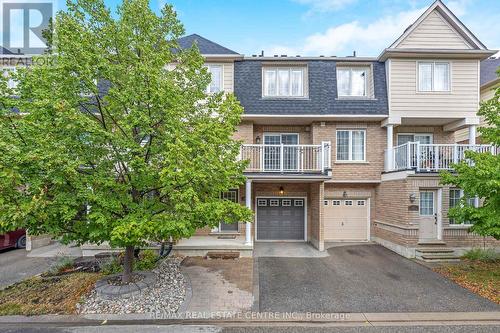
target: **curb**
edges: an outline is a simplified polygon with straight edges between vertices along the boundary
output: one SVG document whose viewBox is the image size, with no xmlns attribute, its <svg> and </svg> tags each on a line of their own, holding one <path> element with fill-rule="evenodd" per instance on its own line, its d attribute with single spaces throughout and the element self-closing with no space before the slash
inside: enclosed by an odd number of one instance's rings
<svg viewBox="0 0 500 333">
<path fill-rule="evenodd" d="M 431 323 L 441 325 L 457 323 L 465 324 L 484 323 L 500 325 L 500 312 L 449 312 L 427 313 L 283 313 L 261 312 L 242 312 L 225 316 L 221 314 L 205 317 L 189 315 L 183 318 L 186 313 L 180 313 L 169 318 L 156 318 L 150 314 L 135 314 L 125 315 L 107 314 L 85 315 L 52 315 L 30 316 L 0 316 L 0 324 L 35 324 L 39 325 L 48 324 L 55 324 L 64 325 L 73 324 L 96 325 L 105 324 L 109 325 L 118 324 L 125 325 L 150 324 L 165 325 L 177 323 L 184 324 L 199 324 L 264 323 L 330 323 L 363 324 L 370 323 L 375 325 L 380 324 L 411 323 Z"/>
</svg>

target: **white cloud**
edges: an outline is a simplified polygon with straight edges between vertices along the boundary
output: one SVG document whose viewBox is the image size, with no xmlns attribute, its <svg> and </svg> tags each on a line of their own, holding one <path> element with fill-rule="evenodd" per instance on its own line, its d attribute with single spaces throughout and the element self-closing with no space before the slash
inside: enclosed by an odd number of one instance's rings
<svg viewBox="0 0 500 333">
<path fill-rule="evenodd" d="M 374 56 L 390 45 L 400 34 L 421 15 L 426 8 L 420 8 L 413 10 L 400 12 L 394 15 L 389 15 L 378 19 L 370 23 L 364 25 L 358 21 L 353 21 L 329 28 L 326 31 L 313 34 L 305 38 L 302 43 L 295 45 L 278 45 L 267 48 L 266 53 L 276 54 L 326 55 L 324 56 L 336 55 L 341 56 L 350 55 L 354 49 L 360 55 L 367 55 Z"/>
<path fill-rule="evenodd" d="M 318 12 L 324 12 L 335 11 L 340 9 L 356 1 L 357 0 L 293 0 L 296 2 L 302 4 L 311 6 L 309 13 Z"/>
</svg>

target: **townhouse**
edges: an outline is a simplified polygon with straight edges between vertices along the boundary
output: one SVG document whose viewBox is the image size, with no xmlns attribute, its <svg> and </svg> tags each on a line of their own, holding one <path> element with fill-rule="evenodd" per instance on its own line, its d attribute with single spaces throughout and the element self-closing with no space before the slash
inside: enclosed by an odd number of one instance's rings
<svg viewBox="0 0 500 333">
<path fill-rule="evenodd" d="M 459 189 L 441 185 L 438 171 L 451 169 L 453 163 L 463 160 L 465 150 L 496 152 L 493 146 L 476 144 L 476 127 L 481 123 L 477 115 L 480 99 L 480 62 L 496 52 L 487 49 L 441 1 L 436 1 L 390 45 L 377 57 L 308 57 L 277 55 L 244 56 L 197 35 L 186 36 L 179 41 L 183 48 L 196 43 L 205 59 L 213 80 L 207 91 L 234 93 L 244 108 L 244 115 L 235 137 L 243 142 L 240 158 L 248 160 L 245 185 L 222 194 L 224 198 L 250 207 L 255 213 L 252 223 L 222 224 L 217 228 L 199 230 L 192 238 L 178 241 L 173 250 L 186 254 L 204 254 L 208 251 L 237 251 L 243 256 L 250 256 L 255 242 L 307 242 L 322 252 L 328 242 L 359 242 L 374 241 L 407 257 L 434 255 L 438 258 L 476 246 L 500 246 L 498 241 L 469 233 L 470 225 L 457 223 L 448 217 L 448 211 L 465 194 Z M 467 144 L 455 144 L 456 131 L 467 131 Z M 479 204 L 478 198 L 470 198 L 470 204 Z"/>
</svg>

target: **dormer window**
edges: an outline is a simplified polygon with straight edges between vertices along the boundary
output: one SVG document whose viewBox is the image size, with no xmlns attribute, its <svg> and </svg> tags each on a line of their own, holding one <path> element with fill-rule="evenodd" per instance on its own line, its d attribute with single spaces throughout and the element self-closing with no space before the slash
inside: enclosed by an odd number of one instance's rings
<svg viewBox="0 0 500 333">
<path fill-rule="evenodd" d="M 223 89 L 223 83 L 222 81 L 223 77 L 222 73 L 223 73 L 222 65 L 216 64 L 208 64 L 207 67 L 208 71 L 211 75 L 211 81 L 208 87 L 207 88 L 207 93 L 217 93 L 222 91 Z"/>
<path fill-rule="evenodd" d="M 450 66 L 449 62 L 418 62 L 418 90 L 421 92 L 445 92 L 450 91 Z"/>
<path fill-rule="evenodd" d="M 296 66 L 292 67 L 263 67 L 263 97 L 305 97 L 305 88 L 304 84 L 305 80 L 305 67 Z"/>
<path fill-rule="evenodd" d="M 370 71 L 370 67 L 358 66 L 337 66 L 337 92 L 339 97 L 368 97 L 368 76 Z"/>
</svg>

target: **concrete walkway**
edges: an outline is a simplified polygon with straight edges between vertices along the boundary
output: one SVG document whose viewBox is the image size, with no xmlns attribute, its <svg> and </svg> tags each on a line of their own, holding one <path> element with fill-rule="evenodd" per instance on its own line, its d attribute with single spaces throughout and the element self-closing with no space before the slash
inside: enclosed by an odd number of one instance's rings
<svg viewBox="0 0 500 333">
<path fill-rule="evenodd" d="M 272 257 L 295 258 L 317 258 L 328 257 L 329 255 L 327 251 L 321 252 L 308 243 L 302 242 L 254 242 L 254 257 L 260 258 L 261 257 Z"/>
<path fill-rule="evenodd" d="M 78 246 L 64 245 L 56 242 L 49 245 L 34 249 L 28 253 L 27 257 L 40 258 L 46 258 L 67 257 L 82 257 L 82 249 Z"/>
</svg>

